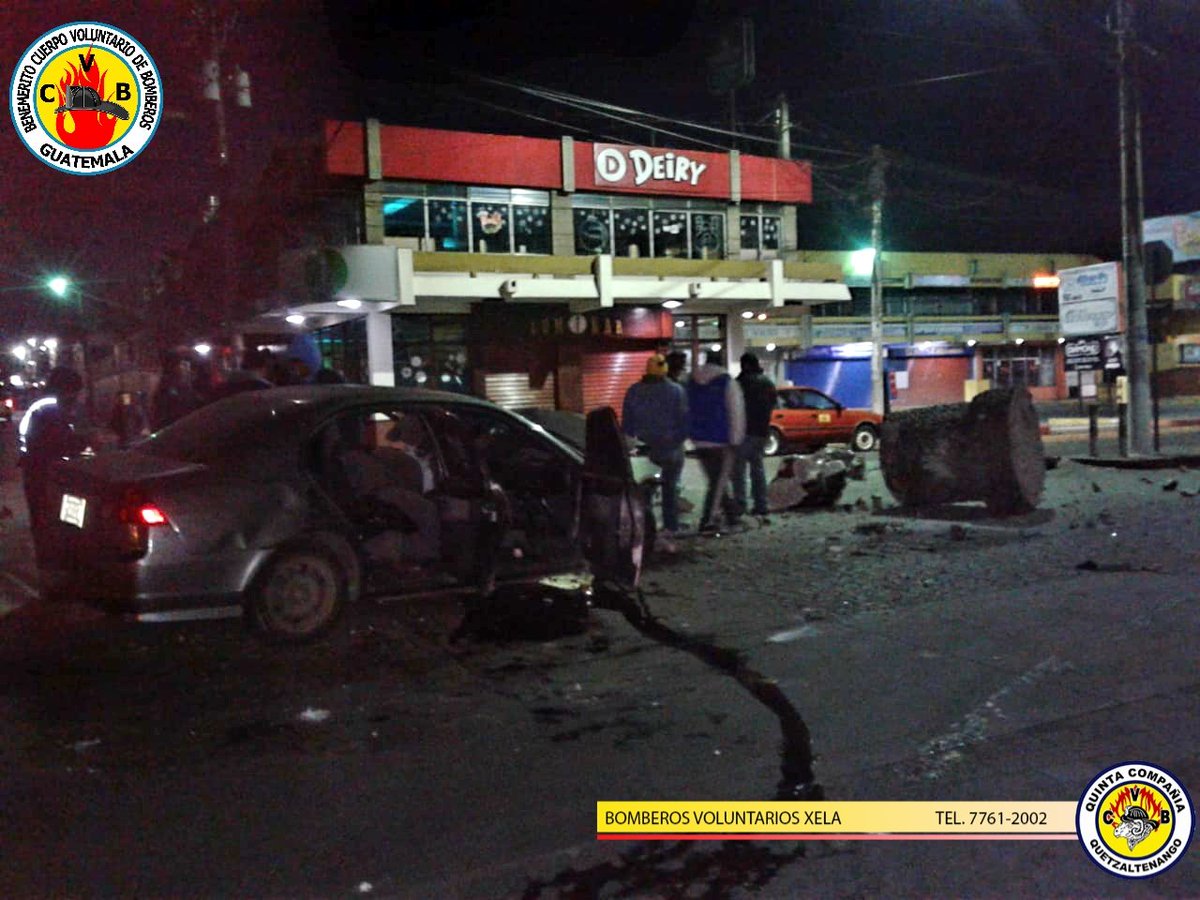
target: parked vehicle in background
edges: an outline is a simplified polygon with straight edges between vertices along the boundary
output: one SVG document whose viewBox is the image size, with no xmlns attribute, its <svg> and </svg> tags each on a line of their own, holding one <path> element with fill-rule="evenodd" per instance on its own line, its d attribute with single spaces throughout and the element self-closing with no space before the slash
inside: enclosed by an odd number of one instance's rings
<svg viewBox="0 0 1200 900">
<path fill-rule="evenodd" d="M 877 449 L 882 417 L 868 409 L 847 408 L 819 390 L 809 387 L 779 387 L 777 406 L 771 417 L 766 455 L 774 455 L 787 450 L 815 450 L 832 443 L 848 443 L 856 452 Z"/>
<path fill-rule="evenodd" d="M 435 591 L 489 592 L 497 582 L 526 581 L 591 566 L 595 578 L 632 588 L 641 570 L 642 510 L 612 409 L 596 410 L 587 420 L 584 453 L 488 402 L 452 393 L 349 385 L 306 385 L 238 394 L 203 407 L 130 447 L 64 462 L 51 475 L 51 505 L 40 544 L 48 549 L 38 566 L 50 591 L 148 621 L 190 617 L 222 607 L 241 608 L 251 625 L 268 638 L 286 641 L 313 639 L 333 626 L 345 606 L 364 594 L 399 595 Z"/>
</svg>

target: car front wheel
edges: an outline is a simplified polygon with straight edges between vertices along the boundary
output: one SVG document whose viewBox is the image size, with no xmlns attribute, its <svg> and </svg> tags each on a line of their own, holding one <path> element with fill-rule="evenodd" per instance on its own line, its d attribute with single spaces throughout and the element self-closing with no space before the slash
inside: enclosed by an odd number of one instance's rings
<svg viewBox="0 0 1200 900">
<path fill-rule="evenodd" d="M 268 564 L 249 593 L 246 609 L 249 620 L 256 631 L 269 640 L 281 643 L 299 643 L 314 639 L 331 630 L 345 606 L 347 578 L 340 564 L 329 552 L 316 546 L 298 545 L 280 551 Z"/>
<path fill-rule="evenodd" d="M 772 426 L 769 431 L 764 448 L 764 456 L 773 456 L 779 453 L 783 443 L 782 435 L 779 429 Z"/>
<path fill-rule="evenodd" d="M 878 432 L 873 425 L 866 424 L 860 424 L 854 431 L 852 439 L 852 445 L 855 450 L 862 452 L 876 449 L 878 445 Z"/>
</svg>

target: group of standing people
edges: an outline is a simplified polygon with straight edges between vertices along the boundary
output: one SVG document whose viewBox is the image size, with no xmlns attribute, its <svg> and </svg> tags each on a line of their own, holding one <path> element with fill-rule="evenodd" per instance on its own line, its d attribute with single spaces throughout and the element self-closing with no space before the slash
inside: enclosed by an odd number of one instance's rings
<svg viewBox="0 0 1200 900">
<path fill-rule="evenodd" d="M 323 365 L 319 348 L 310 334 L 298 334 L 292 340 L 282 358 L 276 358 L 269 349 L 253 347 L 244 350 L 240 367 L 232 372 L 221 383 L 214 383 L 211 373 L 204 367 L 194 366 L 190 353 L 176 350 L 164 354 L 162 372 L 151 402 L 148 424 L 151 430 L 157 430 L 207 403 L 245 391 L 288 385 L 312 383 L 344 383 L 346 379 L 342 374 Z"/>
<path fill-rule="evenodd" d="M 685 442 L 690 440 L 707 479 L 698 527 L 700 534 L 719 531 L 721 515 L 727 528 L 735 525 L 747 511 L 765 521 L 768 513 L 766 480 L 763 459 L 771 414 L 776 402 L 776 387 L 763 371 L 757 356 L 749 351 L 741 356 L 741 372 L 735 380 L 723 366 L 721 353 L 708 351 L 702 364 L 694 368 L 689 378 L 683 378 L 684 353 L 656 354 L 648 360 L 644 377 L 630 388 L 624 399 L 622 417 L 623 431 L 647 445 L 649 458 L 661 471 L 663 521 L 658 540 L 659 549 L 675 553 L 674 537 L 679 532 L 679 486 L 685 459 Z M 747 509 L 747 472 L 749 476 L 751 508 Z"/>
</svg>

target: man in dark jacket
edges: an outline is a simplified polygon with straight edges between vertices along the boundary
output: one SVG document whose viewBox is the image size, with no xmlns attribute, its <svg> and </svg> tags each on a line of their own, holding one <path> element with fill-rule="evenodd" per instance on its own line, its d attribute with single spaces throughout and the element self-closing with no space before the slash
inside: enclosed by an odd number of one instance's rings
<svg viewBox="0 0 1200 900">
<path fill-rule="evenodd" d="M 734 497 L 740 511 L 745 512 L 747 508 L 746 474 L 749 469 L 753 505 L 752 514 L 764 518 L 768 515 L 767 490 L 763 458 L 769 431 L 771 416 L 776 404 L 777 392 L 774 383 L 764 374 L 756 354 L 747 351 L 740 357 L 741 371 L 736 379 L 743 392 L 746 415 L 746 435 L 738 449 L 733 477 Z"/>
<path fill-rule="evenodd" d="M 718 531 L 717 518 L 723 510 L 727 525 L 732 527 L 740 517 L 736 505 L 728 490 L 736 451 L 745 437 L 745 410 L 741 389 L 721 364 L 722 357 L 719 351 L 707 351 L 703 365 L 694 368 L 687 384 L 689 420 L 689 435 L 707 480 L 707 486 L 699 526 L 700 533 L 714 533 Z"/>
<path fill-rule="evenodd" d="M 86 441 L 76 430 L 77 402 L 83 386 L 81 375 L 66 366 L 58 366 L 51 371 L 46 381 L 46 396 L 30 406 L 19 427 L 23 485 L 36 547 L 39 539 L 40 528 L 50 514 L 47 480 L 50 468 L 59 460 L 76 455 L 86 447 Z"/>
<path fill-rule="evenodd" d="M 687 398 L 684 388 L 669 378 L 667 362 L 663 355 L 655 354 L 648 360 L 644 377 L 628 389 L 623 403 L 622 424 L 624 432 L 646 444 L 650 460 L 661 469 L 663 527 L 656 539 L 656 547 L 668 553 L 676 552 L 674 537 L 679 528 L 678 486 L 685 461 L 684 444 L 688 435 L 688 419 Z"/>
</svg>

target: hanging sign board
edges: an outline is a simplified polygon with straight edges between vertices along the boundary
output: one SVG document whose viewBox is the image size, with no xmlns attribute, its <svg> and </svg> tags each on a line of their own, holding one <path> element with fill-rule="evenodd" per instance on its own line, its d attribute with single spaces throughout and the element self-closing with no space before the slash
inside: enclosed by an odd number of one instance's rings
<svg viewBox="0 0 1200 900">
<path fill-rule="evenodd" d="M 1067 340 L 1064 344 L 1064 365 L 1067 372 L 1074 372 L 1085 370 L 1097 370 L 1102 368 L 1102 339 L 1098 337 L 1089 337 L 1072 340 Z"/>
<path fill-rule="evenodd" d="M 1111 262 L 1060 270 L 1059 303 L 1060 329 L 1063 336 L 1068 337 L 1124 332 L 1123 287 L 1119 262 Z"/>
</svg>

